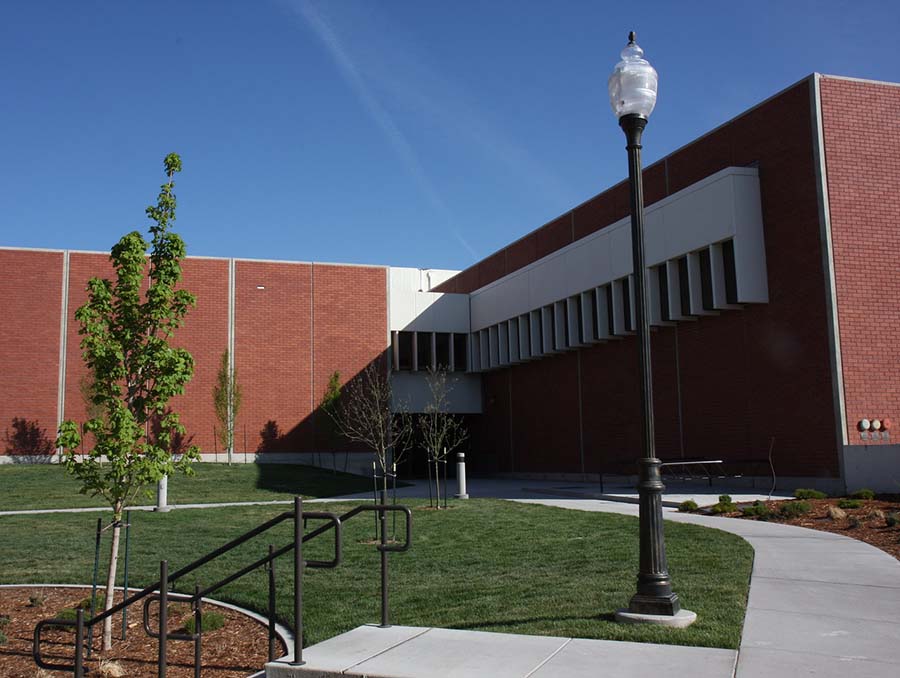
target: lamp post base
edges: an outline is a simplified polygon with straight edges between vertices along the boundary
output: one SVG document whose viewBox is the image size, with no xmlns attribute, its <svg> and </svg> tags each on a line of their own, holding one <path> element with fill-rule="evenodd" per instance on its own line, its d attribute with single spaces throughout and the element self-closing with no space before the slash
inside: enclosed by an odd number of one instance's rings
<svg viewBox="0 0 900 678">
<path fill-rule="evenodd" d="M 627 609 L 616 611 L 615 617 L 616 621 L 622 623 L 645 624 L 652 624 L 676 628 L 684 628 L 689 626 L 695 622 L 697 618 L 696 613 L 683 609 L 672 615 L 666 614 L 650 614 L 633 612 Z"/>
</svg>

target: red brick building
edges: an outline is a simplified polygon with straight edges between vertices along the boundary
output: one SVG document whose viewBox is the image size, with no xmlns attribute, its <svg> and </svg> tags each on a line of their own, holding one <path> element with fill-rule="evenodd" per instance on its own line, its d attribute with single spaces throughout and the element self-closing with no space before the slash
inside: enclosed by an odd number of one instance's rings
<svg viewBox="0 0 900 678">
<path fill-rule="evenodd" d="M 887 423 L 900 420 L 900 85 L 812 75 L 644 169 L 657 447 L 661 459 L 723 458 L 738 472 L 752 474 L 771 448 L 778 476 L 827 486 L 900 486 L 900 447 L 895 429 L 859 431 L 862 419 Z M 388 350 L 398 390 L 417 400 L 422 371 L 430 364 L 452 364 L 460 378 L 456 409 L 473 414 L 470 459 L 482 471 L 561 474 L 629 473 L 639 450 L 637 360 L 631 325 L 627 182 L 622 182 L 454 276 L 447 272 L 364 266 L 192 258 L 185 263 L 185 284 L 199 299 L 177 339 L 195 355 L 197 373 L 177 407 L 204 453 L 214 452 L 212 390 L 222 351 L 231 348 L 244 394 L 235 447 L 256 451 L 261 428 L 270 420 L 280 425 L 279 452 L 294 454 L 327 449 L 315 411 L 333 370 L 348 378 Z M 52 432 L 61 418 L 84 418 L 75 310 L 84 300 L 86 279 L 107 271 L 106 255 L 72 252 L 0 249 L 0 366 L 0 428 L 17 416 L 38 422 Z"/>
</svg>

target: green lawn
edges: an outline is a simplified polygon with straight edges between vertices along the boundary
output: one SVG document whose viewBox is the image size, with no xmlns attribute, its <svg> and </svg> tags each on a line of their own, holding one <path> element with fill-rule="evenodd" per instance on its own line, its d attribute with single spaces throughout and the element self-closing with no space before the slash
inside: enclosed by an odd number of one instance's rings
<svg viewBox="0 0 900 678">
<path fill-rule="evenodd" d="M 574 511 L 493 500 L 472 500 L 454 503 L 449 511 L 422 511 L 422 501 L 412 501 L 414 545 L 410 553 L 390 555 L 392 623 L 397 624 L 738 648 L 753 558 L 751 546 L 732 534 L 696 526 L 666 523 L 668 554 L 673 581 L 685 607 L 698 613 L 699 621 L 688 629 L 676 630 L 650 626 L 620 625 L 611 621 L 611 615 L 626 604 L 633 592 L 638 553 L 637 520 L 628 516 Z M 96 513 L 0 517 L 0 583 L 90 583 Z M 304 598 L 305 644 L 312 644 L 379 618 L 379 576 L 377 551 L 364 541 L 373 535 L 372 514 L 366 513 L 345 524 L 344 562 L 338 570 L 306 570 Z M 278 507 L 241 507 L 162 513 L 132 512 L 132 585 L 149 583 L 157 578 L 159 558 L 167 557 L 172 571 L 279 512 Z M 264 554 L 268 543 L 287 544 L 292 526 L 287 522 L 178 583 L 177 590 L 191 591 L 195 583 L 207 584 Z M 265 573 L 255 571 L 218 593 L 217 597 L 260 611 L 265 611 Z M 290 555 L 277 561 L 280 618 L 291 625 L 292 575 Z M 327 557 L 330 540 L 321 538 L 307 545 L 307 558 Z M 339 513 L 353 505 L 336 503 L 328 508 Z"/>
<path fill-rule="evenodd" d="M 169 478 L 168 501 L 173 504 L 289 499 L 298 494 L 308 497 L 328 497 L 372 490 L 372 481 L 363 477 L 306 466 L 287 464 L 236 464 L 196 463 L 194 476 L 175 475 Z M 66 473 L 64 467 L 55 464 L 17 465 L 0 465 L 0 510 L 91 507 L 105 505 L 102 500 L 79 494 L 80 483 Z M 136 504 L 151 504 L 156 501 L 151 491 L 145 496 L 138 496 Z"/>
</svg>

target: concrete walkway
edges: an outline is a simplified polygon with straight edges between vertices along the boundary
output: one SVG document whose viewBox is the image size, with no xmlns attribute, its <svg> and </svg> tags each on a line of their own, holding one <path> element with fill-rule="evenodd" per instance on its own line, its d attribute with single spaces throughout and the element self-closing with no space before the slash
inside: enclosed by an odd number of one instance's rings
<svg viewBox="0 0 900 678">
<path fill-rule="evenodd" d="M 581 678 L 604 676 L 635 678 L 661 673 L 702 678 L 793 678 L 800 675 L 827 678 L 893 678 L 900 674 L 900 561 L 860 541 L 838 535 L 779 524 L 682 514 L 666 508 L 666 519 L 721 529 L 741 536 L 753 546 L 755 553 L 747 612 L 739 651 L 634 643 L 406 627 L 362 627 L 304 650 L 305 667 L 290 668 L 283 664 L 269 664 L 267 676 L 362 676 L 452 678 L 462 677 Z M 637 515 L 639 509 L 633 504 L 592 499 L 546 497 L 561 483 L 531 482 L 495 480 L 470 484 L 470 496 L 493 496 L 569 509 Z M 421 488 L 404 488 L 404 496 L 421 496 Z M 593 488 L 582 486 L 589 497 Z"/>
</svg>

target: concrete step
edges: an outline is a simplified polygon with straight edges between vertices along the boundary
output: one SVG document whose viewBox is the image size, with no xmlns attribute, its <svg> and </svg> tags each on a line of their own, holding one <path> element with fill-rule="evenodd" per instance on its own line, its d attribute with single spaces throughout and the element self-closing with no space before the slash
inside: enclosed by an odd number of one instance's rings
<svg viewBox="0 0 900 678">
<path fill-rule="evenodd" d="M 266 678 L 335 678 L 347 676 L 378 678 L 593 678 L 606 675 L 618 678 L 641 678 L 654 675 L 691 676 L 695 678 L 733 678 L 737 651 L 709 648 L 484 632 L 432 628 L 396 626 L 382 629 L 368 624 L 303 650 L 305 665 L 292 667 L 287 658 L 266 665 Z"/>
</svg>

